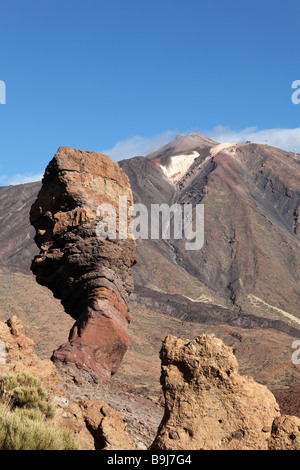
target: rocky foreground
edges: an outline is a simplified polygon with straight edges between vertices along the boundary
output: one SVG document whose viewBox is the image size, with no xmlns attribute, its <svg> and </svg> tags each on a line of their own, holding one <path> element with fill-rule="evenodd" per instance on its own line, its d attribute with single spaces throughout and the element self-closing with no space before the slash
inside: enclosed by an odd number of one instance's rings
<svg viewBox="0 0 300 470">
<path fill-rule="evenodd" d="M 25 370 L 41 380 L 56 408 L 56 414 L 52 421 L 56 427 L 70 429 L 82 450 L 144 450 L 148 449 L 166 450 L 300 450 L 300 418 L 280 414 L 280 409 L 274 397 L 268 389 L 246 376 L 239 375 L 237 361 L 231 350 L 213 335 L 202 335 L 190 341 L 168 335 L 161 349 L 162 370 L 161 381 L 165 399 L 164 414 L 162 408 L 146 400 L 142 402 L 135 396 L 122 393 L 96 382 L 83 371 L 78 369 L 77 375 L 71 375 L 70 371 L 56 368 L 52 361 L 39 359 L 33 351 L 33 341 L 24 336 L 24 328 L 17 317 L 13 317 L 5 323 L 0 322 L 0 339 L 5 345 L 5 355 L 1 355 L 0 376 L 5 373 Z M 104 397 L 119 407 L 119 412 L 103 400 Z"/>
<path fill-rule="evenodd" d="M 128 223 L 128 209 L 133 201 L 128 178 L 119 166 L 104 155 L 61 147 L 46 169 L 41 189 L 31 209 L 30 220 L 36 231 L 35 240 L 40 250 L 32 264 L 32 270 L 40 284 L 49 288 L 61 302 L 67 314 L 76 320 L 67 342 L 53 352 L 52 361 L 43 361 L 33 354 L 33 342 L 25 336 L 23 326 L 15 316 L 0 326 L 0 339 L 2 346 L 1 373 L 25 370 L 40 379 L 56 407 L 55 426 L 69 428 L 83 449 L 111 450 L 132 449 L 178 450 L 236 450 L 299 449 L 300 418 L 280 414 L 279 405 L 270 391 L 250 378 L 239 374 L 237 360 L 231 349 L 211 334 L 197 336 L 193 341 L 169 335 L 163 342 L 161 353 L 162 369 L 161 380 L 163 399 L 156 403 L 128 393 L 109 380 L 117 371 L 129 344 L 127 328 L 130 321 L 129 296 L 134 289 L 131 269 L 135 262 L 135 242 L 130 236 L 98 238 L 96 228 L 101 218 L 97 208 L 101 204 L 109 204 L 115 208 L 117 219 L 121 219 L 118 205 L 120 196 L 126 201 L 125 210 Z M 297 205 L 299 200 L 296 177 L 289 189 L 270 172 L 269 164 L 273 156 L 260 147 L 239 145 L 216 146 L 213 142 L 203 142 L 197 151 L 184 150 L 185 154 L 170 154 L 148 156 L 149 174 L 164 187 L 171 198 L 167 202 L 202 202 L 208 193 L 211 197 L 206 205 L 212 214 L 224 214 L 221 221 L 222 231 L 228 221 L 221 208 L 210 204 L 215 201 L 213 190 L 228 187 L 235 201 L 248 199 L 241 195 L 247 185 L 242 185 L 242 176 L 251 173 L 247 180 L 251 211 L 258 212 L 253 205 L 258 204 L 278 228 L 267 246 L 282 246 L 282 240 L 289 240 L 291 246 L 298 241 Z M 268 270 L 272 275 L 265 284 L 257 275 L 263 273 L 257 260 L 253 271 L 247 259 L 243 265 L 243 246 L 252 253 L 251 243 L 255 238 L 253 231 L 249 240 L 242 239 L 250 226 L 263 226 L 251 217 L 245 226 L 238 220 L 229 226 L 243 227 L 241 234 L 234 230 L 225 236 L 232 263 L 224 263 L 224 270 L 236 279 L 218 287 L 212 271 L 196 306 L 196 322 L 200 311 L 206 318 L 205 323 L 216 325 L 227 323 L 242 327 L 275 328 L 285 335 L 297 336 L 299 319 L 286 311 L 269 305 L 255 288 L 256 282 L 261 286 L 278 285 L 279 279 L 274 283 L 274 273 L 285 272 L 281 267 Z M 184 307 L 178 317 L 177 287 L 174 283 L 173 299 L 163 299 L 162 305 L 174 316 L 186 320 Z M 154 260 L 160 259 L 148 245 L 151 260 L 146 278 L 154 282 L 152 289 L 157 290 L 154 279 L 162 269 L 151 269 Z M 239 300 L 245 295 L 253 302 L 259 303 L 254 315 L 244 313 Z M 290 203 L 281 205 L 269 195 L 270 203 L 277 211 L 268 212 L 269 204 L 263 204 L 270 188 Z M 171 244 L 172 258 L 179 267 L 184 262 L 180 247 Z M 139 285 L 147 307 L 159 301 L 158 295 L 147 297 L 147 287 Z M 281 167 L 281 160 L 291 156 L 275 153 L 272 169 Z M 211 291 L 212 284 L 227 293 L 223 299 Z M 298 297 L 290 291 L 292 313 Z M 198 266 L 206 265 L 207 260 L 192 257 Z M 222 265 L 222 249 L 213 250 Z M 193 274 L 199 280 L 188 262 L 185 273 Z M 231 207 L 233 200 L 217 193 Z M 265 317 L 261 305 L 272 310 Z M 181 163 L 185 164 L 183 174 L 177 171 Z M 240 209 L 244 220 L 247 206 Z M 229 305 L 237 315 L 229 315 Z M 162 281 L 160 297 L 165 295 Z M 297 167 L 298 163 L 293 161 L 289 167 Z M 169 285 L 173 278 L 165 275 Z M 207 259 L 214 259 L 209 250 Z M 248 279 L 255 281 L 249 288 Z M 229 186 L 229 174 L 234 178 Z M 193 187 L 196 178 L 200 186 Z M 289 215 L 283 221 L 282 212 Z M 160 254 L 165 250 L 165 246 L 159 248 Z M 242 265 L 235 267 L 235 259 Z"/>
</svg>

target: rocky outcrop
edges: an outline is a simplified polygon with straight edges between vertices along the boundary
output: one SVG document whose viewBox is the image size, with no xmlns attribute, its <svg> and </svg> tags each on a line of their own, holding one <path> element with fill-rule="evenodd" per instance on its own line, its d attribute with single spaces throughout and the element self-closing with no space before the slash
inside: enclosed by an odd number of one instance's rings
<svg viewBox="0 0 300 470">
<path fill-rule="evenodd" d="M 282 415 L 274 420 L 272 428 L 271 437 L 269 440 L 269 450 L 300 450 L 300 420 L 298 417 L 286 415 Z"/>
<path fill-rule="evenodd" d="M 95 440 L 96 450 L 131 450 L 135 449 L 133 441 L 126 432 L 126 426 L 120 414 L 118 413 L 105 403 L 97 402 L 81 402 L 80 407 L 82 411 L 86 425 Z"/>
<path fill-rule="evenodd" d="M 192 341 L 182 340 L 169 335 L 164 342 L 161 354 L 163 367 L 162 380 L 165 397 L 165 414 L 151 449 L 156 450 L 245 449 L 300 450 L 300 419 L 293 416 L 280 416 L 278 406 L 273 396 L 265 387 L 258 384 L 248 377 L 239 376 L 237 369 L 237 362 L 230 349 L 212 335 L 202 335 Z M 51 419 L 52 424 L 58 428 L 67 428 L 73 435 L 82 450 L 136 450 L 143 449 L 139 437 L 139 423 L 134 419 L 130 427 L 126 426 L 124 417 L 103 401 L 88 401 L 74 398 L 75 394 L 70 390 L 51 361 L 39 359 L 33 351 L 34 342 L 26 337 L 22 323 L 15 315 L 4 323 L 0 321 L 0 379 L 2 374 L 24 370 L 38 378 L 46 389 L 48 398 L 55 406 L 55 417 Z M 83 385 L 79 385 L 83 394 L 88 393 Z M 80 374 L 75 380 L 79 384 Z"/>
<path fill-rule="evenodd" d="M 111 375 L 115 373 L 128 347 L 128 337 L 126 329 L 130 319 L 128 311 L 128 297 L 133 289 L 133 281 L 130 270 L 135 261 L 135 241 L 130 237 L 119 239 L 119 228 L 117 223 L 116 239 L 99 238 L 96 233 L 96 228 L 103 215 L 97 212 L 98 205 L 109 204 L 114 207 L 118 219 L 119 213 L 119 197 L 123 197 L 127 203 L 127 210 L 132 204 L 132 195 L 128 179 L 122 169 L 106 155 L 64 147 L 60 147 L 57 153 L 46 169 L 41 189 L 36 200 L 31 209 L 30 220 L 36 231 L 35 241 L 41 252 L 33 261 L 31 268 L 39 283 L 51 289 L 55 297 L 60 299 L 67 313 L 77 320 L 70 333 L 69 341 L 54 352 L 53 359 L 56 363 L 67 362 L 90 371 L 104 382 L 108 381 Z M 128 235 L 128 226 L 124 229 Z"/>
<path fill-rule="evenodd" d="M 270 439 L 273 421 L 280 416 L 279 407 L 273 395 L 266 387 L 255 382 L 252 378 L 239 375 L 237 361 L 230 348 L 213 335 L 201 335 L 191 341 L 169 335 L 164 341 L 161 351 L 162 368 L 161 381 L 165 397 L 165 413 L 151 450 L 207 450 L 268 449 L 268 440 Z"/>
<path fill-rule="evenodd" d="M 107 404 L 103 402 L 83 401 L 73 402 L 63 397 L 54 396 L 54 401 L 56 408 L 56 414 L 54 420 L 55 427 L 68 429 L 79 444 L 81 450 L 134 450 L 135 446 L 133 441 L 126 431 L 126 426 L 120 414 Z"/>
<path fill-rule="evenodd" d="M 55 365 L 49 360 L 41 360 L 34 352 L 34 343 L 32 339 L 28 338 L 25 334 L 24 328 L 22 323 L 18 317 L 14 315 L 5 322 L 0 322 L 0 375 L 7 373 L 15 372 L 20 370 L 28 372 L 36 377 L 50 390 L 52 390 L 56 387 L 58 380 Z"/>
<path fill-rule="evenodd" d="M 0 379 L 3 374 L 19 371 L 25 371 L 40 380 L 47 391 L 48 398 L 53 404 L 55 408 L 55 416 L 50 420 L 55 427 L 67 429 L 71 432 L 82 450 L 130 450 L 136 448 L 126 430 L 126 426 L 120 414 L 104 402 L 84 401 L 74 401 L 66 397 L 61 386 L 61 382 L 56 366 L 49 360 L 42 360 L 34 353 L 34 342 L 26 336 L 23 325 L 17 316 L 13 316 L 5 322 L 0 322 Z"/>
</svg>

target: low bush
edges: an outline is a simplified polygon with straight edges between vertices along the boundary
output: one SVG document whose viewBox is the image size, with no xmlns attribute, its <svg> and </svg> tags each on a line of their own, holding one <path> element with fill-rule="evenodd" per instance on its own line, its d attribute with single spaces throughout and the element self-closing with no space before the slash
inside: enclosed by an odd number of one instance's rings
<svg viewBox="0 0 300 470">
<path fill-rule="evenodd" d="M 57 429 L 50 423 L 45 420 L 41 412 L 34 410 L 34 414 L 29 413 L 28 410 L 16 409 L 12 411 L 8 405 L 0 405 L 0 450 L 78 450 L 78 447 L 69 431 L 62 429 Z"/>
<path fill-rule="evenodd" d="M 48 398 L 47 393 L 40 385 L 40 381 L 26 372 L 20 371 L 13 374 L 5 374 L 0 380 L 0 450 L 78 450 L 78 446 L 70 432 L 65 429 L 57 429 L 48 420 L 54 416 L 55 412 L 55 408 Z"/>
<path fill-rule="evenodd" d="M 1 378 L 3 394 L 7 397 L 5 398 L 10 400 L 10 405 L 14 408 L 38 409 L 44 414 L 46 418 L 53 418 L 55 414 L 55 408 L 52 403 L 48 400 L 46 391 L 41 386 L 39 380 L 28 373 L 24 371 L 18 371 L 13 374 L 6 374 Z"/>
</svg>

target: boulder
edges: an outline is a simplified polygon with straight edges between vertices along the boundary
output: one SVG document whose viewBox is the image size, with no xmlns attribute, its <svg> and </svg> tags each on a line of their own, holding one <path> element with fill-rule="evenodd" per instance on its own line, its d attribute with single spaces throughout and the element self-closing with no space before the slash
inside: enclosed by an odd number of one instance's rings
<svg viewBox="0 0 300 470">
<path fill-rule="evenodd" d="M 135 448 L 133 441 L 126 431 L 126 426 L 121 415 L 108 405 L 102 402 L 90 402 L 84 401 L 79 403 L 79 405 L 82 411 L 86 426 L 94 438 L 96 450 L 134 450 Z"/>
<path fill-rule="evenodd" d="M 255 382 L 252 378 L 239 375 L 237 361 L 231 349 L 213 335 L 201 335 L 191 341 L 169 335 L 163 342 L 161 353 L 162 368 L 161 381 L 165 397 L 165 409 L 163 418 L 156 437 L 150 450 L 212 450 L 263 449 L 267 450 L 273 421 L 280 415 L 279 408 L 274 396 L 266 387 Z"/>
<path fill-rule="evenodd" d="M 298 417 L 286 415 L 282 415 L 274 420 L 272 427 L 271 436 L 269 440 L 269 450 L 300 450 L 300 420 Z"/>
</svg>

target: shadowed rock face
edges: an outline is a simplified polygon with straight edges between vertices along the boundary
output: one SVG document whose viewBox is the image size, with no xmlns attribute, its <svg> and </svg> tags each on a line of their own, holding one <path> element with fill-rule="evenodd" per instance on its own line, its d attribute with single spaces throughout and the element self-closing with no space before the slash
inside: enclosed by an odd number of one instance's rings
<svg viewBox="0 0 300 470">
<path fill-rule="evenodd" d="M 31 209 L 30 220 L 36 231 L 35 241 L 40 249 L 40 254 L 34 258 L 31 268 L 39 283 L 51 289 L 55 297 L 60 299 L 67 313 L 77 320 L 70 333 L 69 342 L 61 346 L 53 355 L 53 361 L 74 363 L 77 367 L 88 369 L 105 383 L 115 373 L 128 347 L 128 337 L 126 328 L 130 321 L 128 310 L 128 297 L 134 287 L 130 269 L 135 262 L 135 241 L 131 238 L 120 240 L 100 239 L 96 234 L 96 226 L 100 219 L 97 215 L 97 207 L 101 204 L 108 203 L 114 206 L 118 217 L 119 196 L 126 197 L 128 208 L 132 205 L 132 196 L 128 178 L 118 165 L 105 155 L 64 147 L 60 147 L 57 153 L 46 169 L 41 189 L 36 200 Z"/>
</svg>

